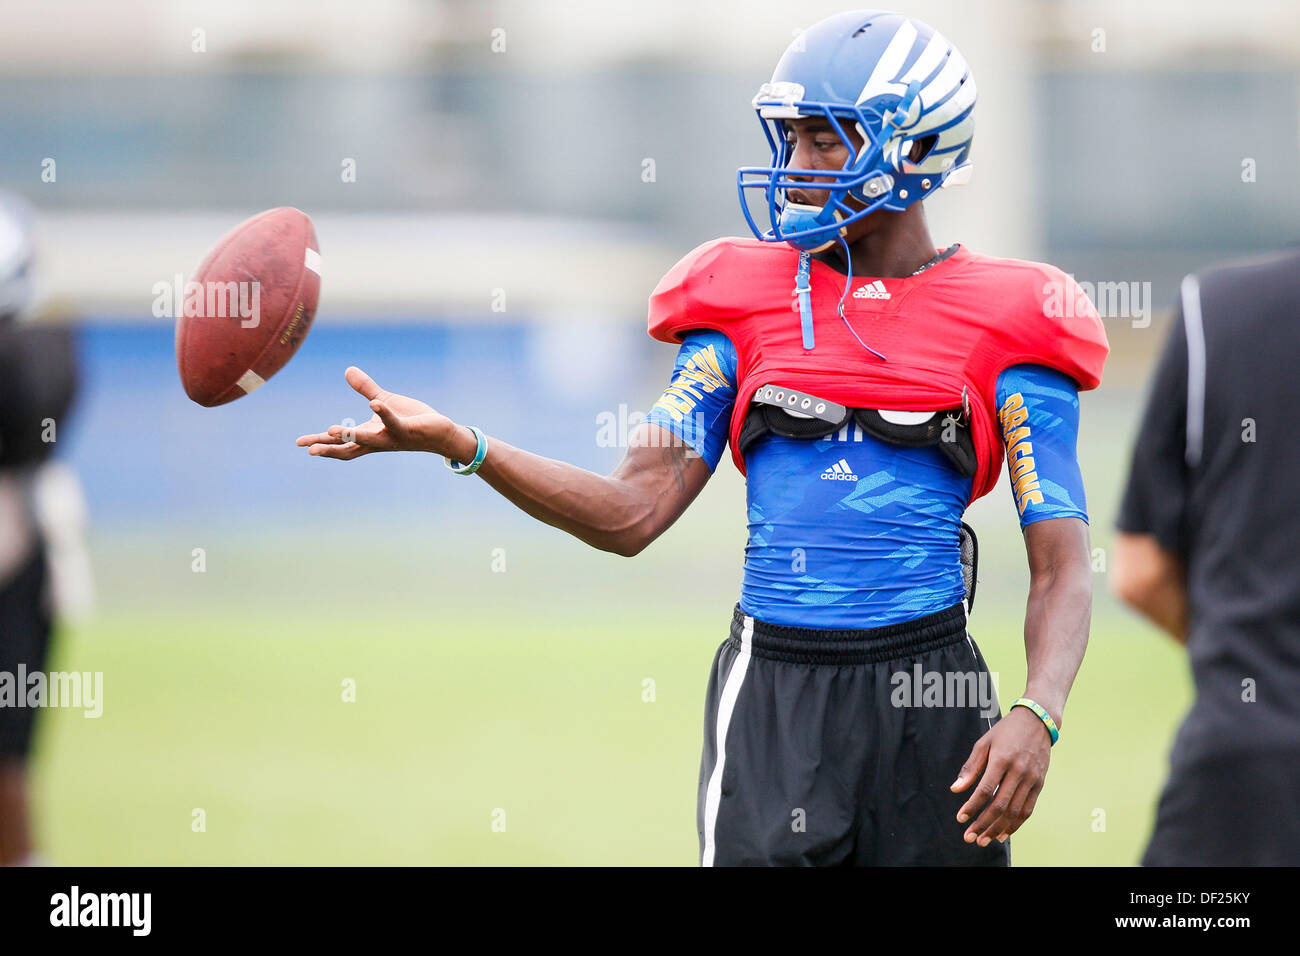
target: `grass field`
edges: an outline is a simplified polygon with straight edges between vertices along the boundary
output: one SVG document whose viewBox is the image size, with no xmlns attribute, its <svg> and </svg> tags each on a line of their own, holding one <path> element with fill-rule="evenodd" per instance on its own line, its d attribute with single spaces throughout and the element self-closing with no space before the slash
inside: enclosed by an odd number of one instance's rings
<svg viewBox="0 0 1300 956">
<path fill-rule="evenodd" d="M 483 488 L 473 515 L 449 515 L 436 502 L 450 476 L 431 458 L 407 462 L 309 463 L 310 468 L 351 468 L 357 494 L 326 521 L 292 517 L 248 521 L 235 494 L 197 517 L 142 526 L 100 521 L 93 542 L 101 604 L 94 616 L 62 633 L 54 668 L 104 673 L 103 717 L 52 709 L 40 730 L 35 777 L 39 830 L 51 860 L 69 864 L 695 864 L 695 794 L 707 673 L 738 591 L 744 535 L 743 482 L 726 462 L 684 519 L 636 560 L 601 554 L 513 512 Z M 1112 603 L 1099 567 L 1092 639 L 1036 814 L 1012 841 L 1015 864 L 1134 865 L 1149 833 L 1170 740 L 1191 693 L 1180 650 Z M 981 535 L 981 584 L 970 630 L 999 678 L 1003 705 L 1024 687 L 1022 624 L 1028 573 L 1009 492 L 1004 485 L 973 508 L 969 517 Z M 1081 444 L 1096 546 L 1103 560 L 1138 394 L 1114 390 L 1086 397 Z M 398 468 L 424 469 L 431 497 L 403 519 L 366 507 Z M 191 570 L 195 546 L 206 549 L 206 571 Z M 205 832 L 191 829 L 195 809 L 205 812 Z M 355 681 L 356 702 L 342 700 L 347 680 Z M 654 702 L 642 700 L 647 677 L 654 681 Z"/>
<path fill-rule="evenodd" d="M 698 766 L 703 688 L 726 608 L 678 621 L 651 613 L 579 615 L 574 622 L 497 612 L 486 625 L 469 614 L 388 616 L 382 632 L 356 612 L 325 607 L 314 613 L 249 616 L 235 608 L 190 620 L 169 614 L 110 616 L 65 644 L 60 664 L 106 673 L 105 711 L 97 721 L 64 710 L 45 729 L 41 782 L 44 832 L 55 860 L 88 864 L 379 863 L 688 864 L 694 861 L 694 783 Z M 1152 636 L 1117 627 L 1099 629 L 1070 703 L 1067 721 L 1037 813 L 1014 844 L 1016 863 L 1123 864 L 1135 862 L 1146 834 L 1169 735 L 1185 699 L 1177 657 Z M 1024 672 L 1012 620 L 976 638 L 1007 688 Z M 191 832 L 191 811 L 206 810 L 206 833 Z M 356 703 L 341 702 L 341 682 L 356 680 Z M 655 679 L 655 702 L 641 700 L 645 677 Z M 496 808 L 506 810 L 505 832 L 490 828 Z M 1092 830 L 1096 809 L 1105 810 L 1105 832 Z"/>
</svg>

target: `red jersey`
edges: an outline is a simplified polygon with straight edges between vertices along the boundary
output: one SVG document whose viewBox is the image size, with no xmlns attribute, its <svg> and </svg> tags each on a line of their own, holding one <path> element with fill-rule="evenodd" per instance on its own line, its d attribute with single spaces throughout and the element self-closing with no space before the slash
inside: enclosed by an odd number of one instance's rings
<svg viewBox="0 0 1300 956">
<path fill-rule="evenodd" d="M 837 313 L 846 277 L 824 263 L 812 259 L 810 279 L 815 342 L 813 349 L 803 348 L 798 302 L 793 293 L 799 253 L 787 245 L 726 237 L 705 243 L 686 255 L 662 279 L 650 297 L 649 333 L 659 340 L 676 343 L 692 328 L 714 329 L 728 336 L 737 349 L 739 379 L 729 438 L 735 464 L 743 475 L 746 466 L 738 450 L 738 437 L 754 392 L 766 383 L 793 388 L 851 408 L 932 411 L 968 406 L 978 465 L 972 484 L 971 502 L 993 489 L 1000 473 L 1003 445 L 995 394 L 998 373 L 1019 363 L 1047 366 L 1070 376 L 1082 391 L 1098 386 L 1109 345 L 1096 309 L 1072 278 L 1049 264 L 982 256 L 963 248 L 916 276 L 901 278 L 856 277 L 844 300 L 844 319 Z"/>
</svg>

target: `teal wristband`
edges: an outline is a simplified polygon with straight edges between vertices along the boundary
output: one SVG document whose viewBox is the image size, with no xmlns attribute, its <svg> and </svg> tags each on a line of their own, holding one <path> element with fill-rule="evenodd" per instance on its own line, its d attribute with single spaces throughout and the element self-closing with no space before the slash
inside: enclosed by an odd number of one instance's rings
<svg viewBox="0 0 1300 956">
<path fill-rule="evenodd" d="M 1044 723 L 1049 733 L 1052 746 L 1059 740 L 1059 729 L 1049 712 L 1036 702 L 1029 698 L 1019 697 L 1011 703 L 1009 710 L 1019 706 L 1029 709 Z"/>
<path fill-rule="evenodd" d="M 446 462 L 447 467 L 458 475 L 472 475 L 479 469 L 485 458 L 488 444 L 486 436 L 477 426 L 467 426 L 475 436 L 477 441 L 476 452 L 472 461 L 467 464 L 448 458 Z"/>
</svg>

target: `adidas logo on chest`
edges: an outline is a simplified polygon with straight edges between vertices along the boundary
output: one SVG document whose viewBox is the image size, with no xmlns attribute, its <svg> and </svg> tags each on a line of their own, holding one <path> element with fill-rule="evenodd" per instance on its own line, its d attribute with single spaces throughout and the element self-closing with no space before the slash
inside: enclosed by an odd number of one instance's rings
<svg viewBox="0 0 1300 956">
<path fill-rule="evenodd" d="M 855 483 L 859 478 L 853 471 L 845 459 L 841 458 L 839 461 L 824 470 L 820 476 L 820 480 L 854 481 Z"/>
<path fill-rule="evenodd" d="M 860 299 L 891 299 L 891 295 L 886 289 L 881 280 L 877 280 L 866 284 L 854 291 L 853 298 Z"/>
</svg>

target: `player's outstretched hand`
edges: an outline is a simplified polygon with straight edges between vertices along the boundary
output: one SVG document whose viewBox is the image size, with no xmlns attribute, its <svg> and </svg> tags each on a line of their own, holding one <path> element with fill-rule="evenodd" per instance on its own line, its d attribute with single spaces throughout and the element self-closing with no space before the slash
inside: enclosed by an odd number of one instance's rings
<svg viewBox="0 0 1300 956">
<path fill-rule="evenodd" d="M 1003 841 L 1016 831 L 1031 814 L 1043 786 L 1050 759 L 1051 739 L 1042 721 L 1025 707 L 1015 707 L 976 742 L 951 789 L 958 793 L 966 790 L 984 770 L 979 784 L 958 813 L 957 822 L 965 823 L 983 807 L 983 811 L 964 833 L 965 842 L 986 846 L 994 839 Z"/>
<path fill-rule="evenodd" d="M 346 370 L 345 376 L 349 385 L 368 400 L 373 414 L 369 420 L 356 426 L 333 425 L 324 433 L 303 435 L 297 439 L 297 446 L 307 447 L 310 455 L 343 460 L 351 460 L 373 452 L 386 451 L 424 451 L 443 454 L 456 428 L 452 421 L 424 402 L 381 389 L 365 372 L 354 366 Z"/>
</svg>

